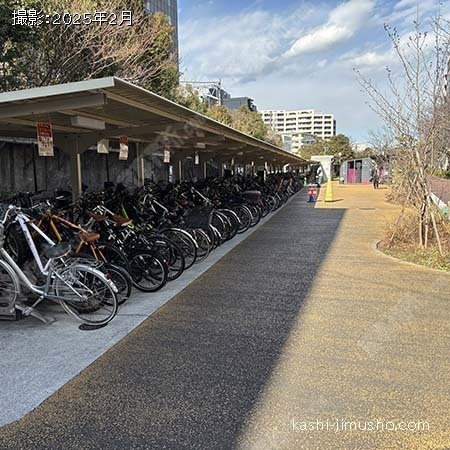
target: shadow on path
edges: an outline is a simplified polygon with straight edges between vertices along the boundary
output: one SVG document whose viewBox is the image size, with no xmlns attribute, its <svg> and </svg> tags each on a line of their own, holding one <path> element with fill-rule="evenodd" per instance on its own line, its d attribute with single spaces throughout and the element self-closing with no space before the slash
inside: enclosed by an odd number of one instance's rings
<svg viewBox="0 0 450 450">
<path fill-rule="evenodd" d="M 344 211 L 339 209 L 316 209 L 306 203 L 304 194 L 299 194 L 290 204 L 133 332 L 25 418 L 0 430 L 0 448 L 53 449 L 91 448 L 194 449 L 233 448 L 247 419 L 269 380 L 293 324 L 297 318 L 316 274 L 330 247 L 343 217 Z"/>
</svg>

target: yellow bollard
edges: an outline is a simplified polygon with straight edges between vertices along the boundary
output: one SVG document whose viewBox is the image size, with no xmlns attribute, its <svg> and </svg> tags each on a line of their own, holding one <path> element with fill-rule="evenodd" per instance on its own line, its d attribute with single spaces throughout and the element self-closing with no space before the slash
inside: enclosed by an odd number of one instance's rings
<svg viewBox="0 0 450 450">
<path fill-rule="evenodd" d="M 326 189 L 325 202 L 332 202 L 334 201 L 333 196 L 332 183 L 330 179 L 327 183 Z"/>
</svg>

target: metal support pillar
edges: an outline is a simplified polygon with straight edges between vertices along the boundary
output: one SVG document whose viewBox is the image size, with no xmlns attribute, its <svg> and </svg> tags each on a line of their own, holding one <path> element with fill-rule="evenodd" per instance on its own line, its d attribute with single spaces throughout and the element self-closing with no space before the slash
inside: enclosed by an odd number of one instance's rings
<svg viewBox="0 0 450 450">
<path fill-rule="evenodd" d="M 180 159 L 178 160 L 177 169 L 177 180 L 181 182 L 183 177 L 183 170 L 182 159 Z"/>
<path fill-rule="evenodd" d="M 137 174 L 137 179 L 138 187 L 140 187 L 144 186 L 145 174 L 145 163 L 139 143 L 136 143 L 136 152 Z"/>
<path fill-rule="evenodd" d="M 70 174 L 73 200 L 76 201 L 80 196 L 82 192 L 81 162 L 81 154 L 80 154 L 77 141 L 71 141 L 68 143 L 70 154 Z"/>
</svg>

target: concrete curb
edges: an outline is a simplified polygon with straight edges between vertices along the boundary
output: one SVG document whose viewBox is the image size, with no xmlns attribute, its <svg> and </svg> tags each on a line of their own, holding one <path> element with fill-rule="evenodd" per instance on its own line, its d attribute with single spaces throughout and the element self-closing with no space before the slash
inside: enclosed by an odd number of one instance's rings
<svg viewBox="0 0 450 450">
<path fill-rule="evenodd" d="M 379 249 L 379 245 L 382 241 L 380 240 L 373 241 L 371 246 L 375 253 L 383 257 L 391 260 L 400 264 L 407 265 L 426 270 L 432 272 L 447 275 L 450 277 L 450 272 L 440 269 L 433 268 L 408 261 L 389 255 L 385 253 Z"/>
</svg>

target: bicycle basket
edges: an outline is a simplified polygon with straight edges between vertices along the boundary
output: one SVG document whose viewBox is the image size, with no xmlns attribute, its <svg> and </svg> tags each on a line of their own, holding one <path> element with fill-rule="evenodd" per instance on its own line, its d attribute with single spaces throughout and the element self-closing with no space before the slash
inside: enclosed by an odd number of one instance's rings
<svg viewBox="0 0 450 450">
<path fill-rule="evenodd" d="M 246 191 L 242 193 L 242 197 L 248 202 L 252 204 L 255 204 L 259 202 L 261 197 L 261 192 L 259 191 Z"/>
<path fill-rule="evenodd" d="M 190 228 L 194 228 L 207 229 L 211 225 L 212 217 L 212 208 L 206 207 L 195 207 L 190 209 L 185 213 L 184 217 L 184 221 L 186 225 Z"/>
</svg>

